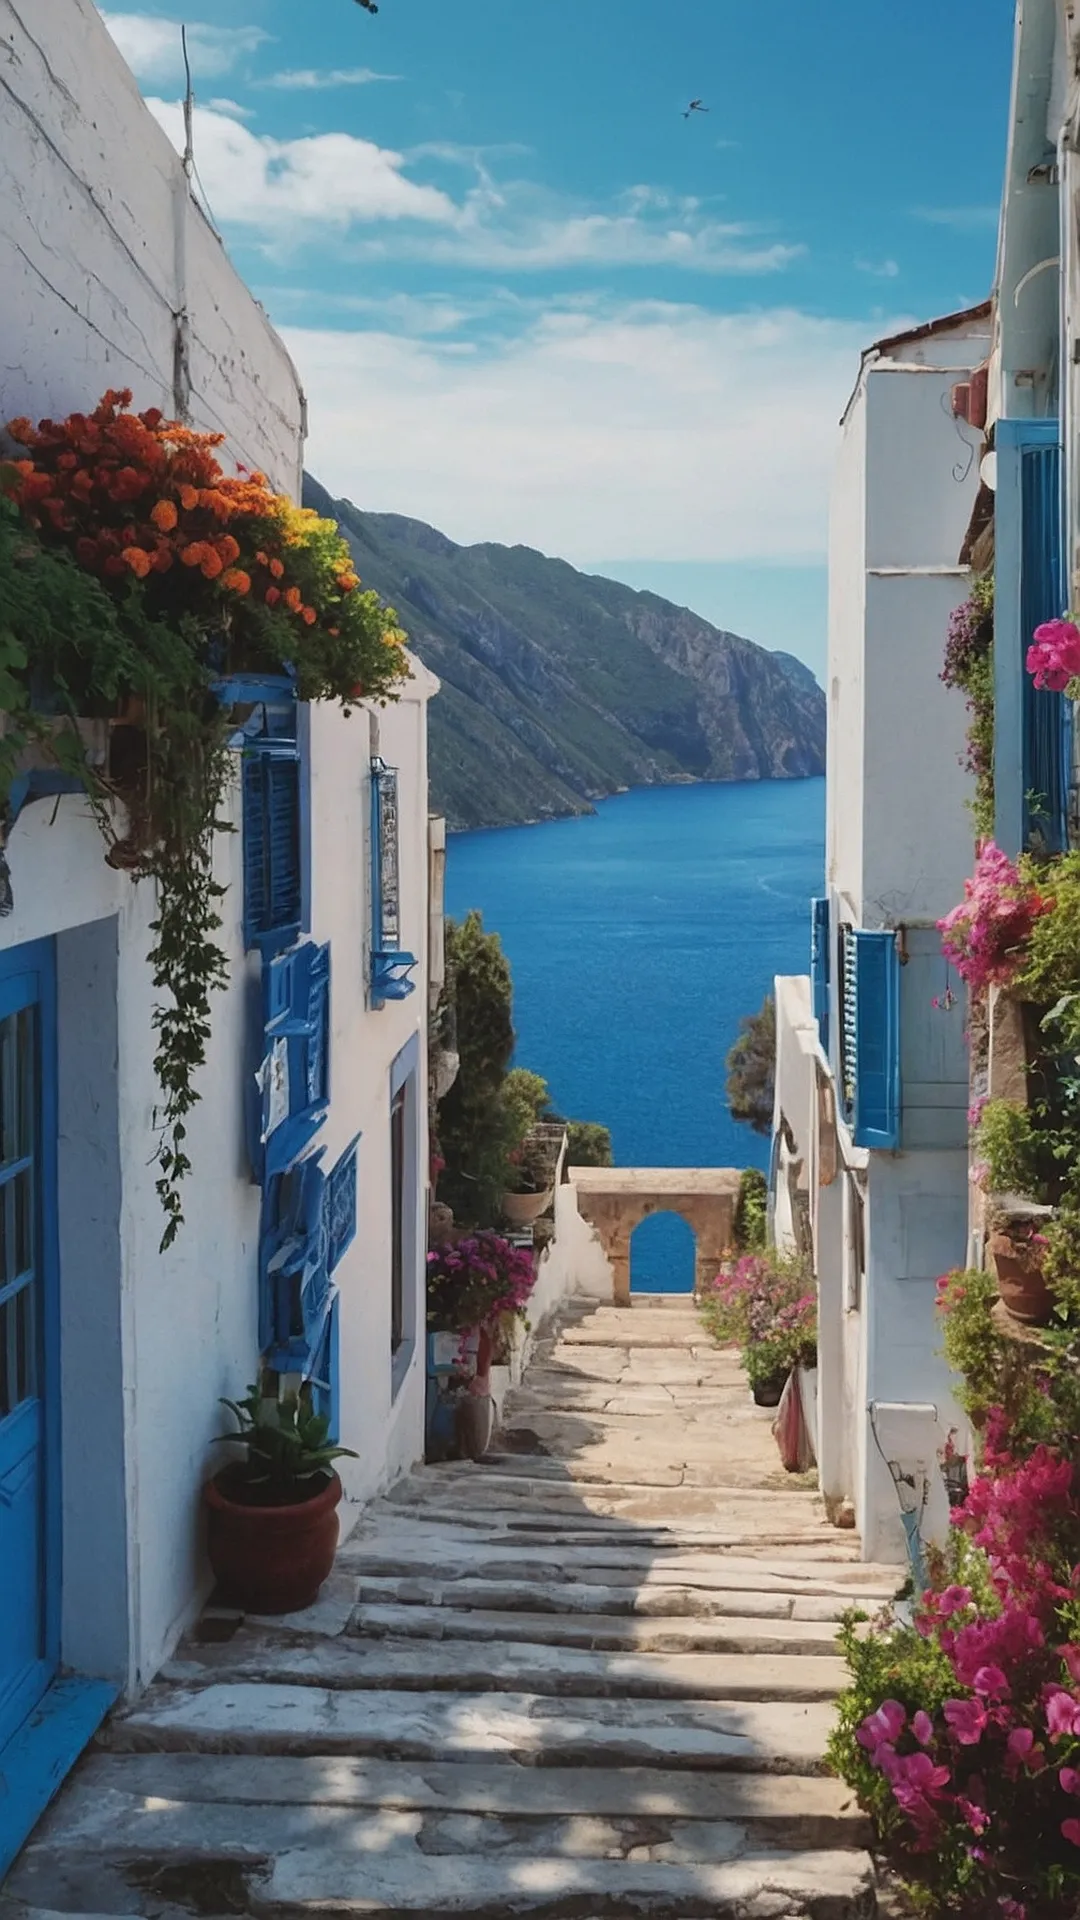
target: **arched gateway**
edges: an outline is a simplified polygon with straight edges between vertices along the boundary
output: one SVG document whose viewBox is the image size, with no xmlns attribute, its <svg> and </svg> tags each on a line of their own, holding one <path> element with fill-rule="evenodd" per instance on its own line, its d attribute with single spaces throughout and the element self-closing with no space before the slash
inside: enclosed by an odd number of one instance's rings
<svg viewBox="0 0 1080 1920">
<path fill-rule="evenodd" d="M 673 1212 L 684 1218 L 694 1231 L 696 1241 L 695 1291 L 700 1292 L 704 1284 L 715 1275 L 724 1256 L 732 1248 L 734 1213 L 741 1178 L 737 1169 L 646 1169 L 585 1167 L 569 1169 L 568 1180 L 574 1188 L 579 1215 L 596 1229 L 612 1273 L 613 1299 L 617 1306 L 630 1306 L 630 1238 L 641 1221 L 656 1212 Z"/>
</svg>

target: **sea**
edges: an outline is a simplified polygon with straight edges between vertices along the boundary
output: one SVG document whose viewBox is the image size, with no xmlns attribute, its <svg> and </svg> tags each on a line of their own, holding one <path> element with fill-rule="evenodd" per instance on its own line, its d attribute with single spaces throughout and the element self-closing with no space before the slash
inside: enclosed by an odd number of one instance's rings
<svg viewBox="0 0 1080 1920">
<path fill-rule="evenodd" d="M 522 827 L 450 835 L 447 862 L 447 912 L 457 920 L 476 907 L 488 929 L 499 933 L 513 973 L 516 1062 L 543 1075 L 558 1113 L 610 1127 L 616 1164 L 647 1167 L 767 1166 L 768 1141 L 731 1118 L 725 1099 L 725 1059 L 744 1017 L 759 1010 L 776 974 L 808 971 L 811 899 L 823 889 L 825 782 L 814 780 L 640 788 L 602 801 L 593 815 Z M 680 1293 L 693 1287 L 693 1241 L 689 1226 L 670 1214 L 644 1221 L 632 1244 L 632 1285 L 637 1289 Z"/>
</svg>

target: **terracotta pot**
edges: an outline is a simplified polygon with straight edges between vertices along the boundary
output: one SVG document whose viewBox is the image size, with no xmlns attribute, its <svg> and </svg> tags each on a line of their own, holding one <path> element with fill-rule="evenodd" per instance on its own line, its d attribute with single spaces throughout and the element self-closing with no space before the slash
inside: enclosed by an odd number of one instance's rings
<svg viewBox="0 0 1080 1920">
<path fill-rule="evenodd" d="M 297 1611 L 313 1604 L 333 1565 L 339 1533 L 337 1508 L 344 1491 L 336 1471 L 312 1499 L 287 1506 L 252 1506 L 230 1493 L 230 1467 L 204 1485 L 204 1500 L 208 1514 L 207 1550 L 222 1599 L 249 1612 L 274 1615 Z"/>
<path fill-rule="evenodd" d="M 787 1369 L 753 1383 L 752 1392 L 754 1403 L 760 1407 L 771 1408 L 779 1406 L 789 1376 Z"/>
<path fill-rule="evenodd" d="M 990 1236 L 989 1249 L 994 1262 L 1001 1300 L 1010 1314 L 1022 1322 L 1035 1325 L 1047 1325 L 1052 1317 L 1053 1300 L 1042 1271 L 1042 1251 L 1025 1240 L 1015 1239 L 1003 1232 L 996 1232 Z"/>
<path fill-rule="evenodd" d="M 554 1197 L 554 1187 L 538 1194 L 505 1192 L 503 1196 L 503 1210 L 506 1218 L 512 1225 L 523 1229 L 532 1225 L 550 1205 Z"/>
</svg>

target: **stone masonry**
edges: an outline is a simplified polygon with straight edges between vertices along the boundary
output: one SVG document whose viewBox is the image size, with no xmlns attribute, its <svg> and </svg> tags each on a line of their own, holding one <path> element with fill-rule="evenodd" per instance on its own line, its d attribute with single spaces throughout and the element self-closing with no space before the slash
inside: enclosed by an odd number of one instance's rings
<svg viewBox="0 0 1080 1920">
<path fill-rule="evenodd" d="M 734 1356 L 708 1343 L 689 1301 L 643 1297 L 628 1311 L 579 1305 L 540 1347 L 488 1461 L 421 1469 L 359 1518 L 320 1602 L 306 1614 L 272 1622 L 210 1611 L 148 1694 L 111 1722 L 27 1847 L 0 1897 L 1 1920 L 43 1920 L 49 1915 L 351 1920 L 351 1916 L 546 1916 L 548 1920 L 721 1916 L 750 1920 L 870 1920 L 878 1905 L 865 1827 L 846 1790 L 823 1773 L 822 1754 L 843 1669 L 833 1647 L 836 1618 L 852 1602 L 878 1603 L 896 1589 L 897 1570 L 859 1564 L 857 1541 L 828 1528 L 817 1493 L 782 1473 L 766 1416 L 753 1410 Z"/>
</svg>

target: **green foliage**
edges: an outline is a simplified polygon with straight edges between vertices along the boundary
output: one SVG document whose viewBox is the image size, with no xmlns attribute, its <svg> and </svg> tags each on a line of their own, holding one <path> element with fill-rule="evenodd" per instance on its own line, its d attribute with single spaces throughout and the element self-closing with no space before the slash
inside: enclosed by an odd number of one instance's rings
<svg viewBox="0 0 1080 1920">
<path fill-rule="evenodd" d="M 1047 1018 L 1063 1051 L 1071 1055 L 1080 1052 L 1080 851 L 1067 852 L 1048 869 L 1033 869 L 1031 876 L 1052 900 L 1049 910 L 1036 916 L 1027 944 L 1026 961 L 1013 986 L 1017 996 L 1050 1009 Z"/>
<path fill-rule="evenodd" d="M 462 923 L 447 922 L 446 934 L 448 962 L 455 982 L 456 1028 L 460 1067 L 456 1081 L 440 1105 L 439 1142 L 445 1164 L 439 1180 L 439 1198 L 451 1207 L 459 1224 L 480 1225 L 498 1217 L 509 1178 L 509 1156 L 515 1146 L 514 1119 L 502 1096 L 515 1040 L 512 1019 L 512 984 L 509 966 L 497 933 L 485 933 L 481 915 L 473 910 Z"/>
<path fill-rule="evenodd" d="M 938 1282 L 938 1302 L 943 1318 L 943 1352 L 958 1380 L 957 1398 L 977 1431 L 984 1427 L 991 1408 L 1001 1408 L 1015 1451 L 1023 1453 L 1043 1443 L 1071 1449 L 1080 1430 L 1080 1335 L 1071 1300 L 1059 1303 L 1053 1326 L 1040 1332 L 1040 1346 L 1022 1345 L 998 1328 L 992 1316 L 998 1296 L 996 1278 L 988 1271 L 974 1269 L 953 1271 Z"/>
<path fill-rule="evenodd" d="M 507 1073 L 502 1089 L 502 1101 L 511 1124 L 514 1144 L 519 1145 L 544 1116 L 549 1100 L 547 1083 L 542 1077 L 525 1068 L 515 1067 Z"/>
<path fill-rule="evenodd" d="M 776 1034 L 774 999 L 770 993 L 757 1014 L 743 1018 L 739 1037 L 727 1055 L 727 1100 L 732 1117 L 749 1125 L 759 1134 L 769 1134 L 773 1123 Z"/>
<path fill-rule="evenodd" d="M 59 546 L 43 544 L 2 488 L 6 469 L 0 466 L 0 710 L 7 724 L 0 742 L 0 793 L 6 794 L 24 755 L 43 756 L 79 780 L 105 840 L 110 863 L 154 884 L 157 902 L 149 960 L 159 1000 L 153 1014 L 155 1068 L 162 1099 L 155 1111 L 157 1190 L 166 1219 L 160 1249 L 170 1246 L 182 1223 L 181 1183 L 190 1170 L 186 1130 L 211 1035 L 211 996 L 228 982 L 227 959 L 219 943 L 223 889 L 214 877 L 214 848 L 234 770 L 228 717 L 211 691 L 212 669 L 205 623 L 190 613 L 168 613 L 158 576 L 125 576 L 111 592 Z M 335 636 L 315 625 L 301 639 L 295 624 L 254 609 L 250 616 L 266 650 L 258 670 L 294 669 L 302 696 L 353 698 L 359 662 L 372 663 L 386 620 L 374 595 L 354 593 Z M 314 528 L 307 544 L 290 549 L 312 595 L 324 592 L 337 534 Z M 100 771 L 87 764 L 76 717 L 114 719 L 123 712 L 134 717 L 112 733 L 109 767 Z M 118 833 L 116 801 L 125 809 L 126 833 Z"/>
<path fill-rule="evenodd" d="M 1012 1193 L 1040 1201 L 1044 1200 L 1047 1186 L 1047 1142 L 1035 1126 L 1031 1109 L 1023 1104 L 1003 1099 L 994 1099 L 985 1103 L 979 1120 L 976 1149 L 978 1157 L 986 1166 L 989 1189 L 995 1193 Z"/>
<path fill-rule="evenodd" d="M 757 1168 L 745 1168 L 741 1174 L 733 1225 L 735 1250 L 740 1253 L 762 1250 L 766 1245 L 768 1185 L 765 1175 Z"/>
<path fill-rule="evenodd" d="M 296 1504 L 314 1497 L 325 1486 L 334 1461 L 343 1457 L 358 1457 L 352 1450 L 328 1444 L 328 1420 L 312 1412 L 310 1388 L 304 1387 L 299 1395 L 267 1396 L 259 1384 L 252 1384 L 242 1402 L 221 1401 L 235 1415 L 237 1430 L 217 1437 L 217 1443 L 241 1444 L 246 1458 L 222 1470 L 229 1476 L 229 1488 L 255 1505 L 278 1506 Z"/>
<path fill-rule="evenodd" d="M 854 1789 L 860 1806 L 871 1815 L 884 1841 L 902 1828 L 902 1818 L 889 1784 L 881 1772 L 873 1768 L 866 1750 L 857 1741 L 856 1728 L 886 1700 L 897 1700 L 911 1716 L 920 1709 L 935 1712 L 956 1690 L 955 1672 L 935 1640 L 923 1637 L 912 1627 L 895 1626 L 889 1631 L 864 1632 L 868 1616 L 854 1608 L 843 1615 L 838 1639 L 840 1650 L 852 1675 L 850 1684 L 837 1701 L 836 1723 L 827 1745 L 826 1756 L 830 1769 Z"/>
<path fill-rule="evenodd" d="M 567 1142 L 566 1165 L 576 1167 L 611 1167 L 614 1163 L 611 1131 L 606 1127 L 596 1123 L 569 1121 L 567 1125 Z"/>
<path fill-rule="evenodd" d="M 975 580 L 969 598 L 951 617 L 941 678 L 946 686 L 962 690 L 967 697 L 968 715 L 966 768 L 975 776 L 976 790 L 971 806 L 977 842 L 992 838 L 994 829 L 994 675 L 993 652 L 994 622 L 994 580 L 991 572 Z"/>
</svg>

